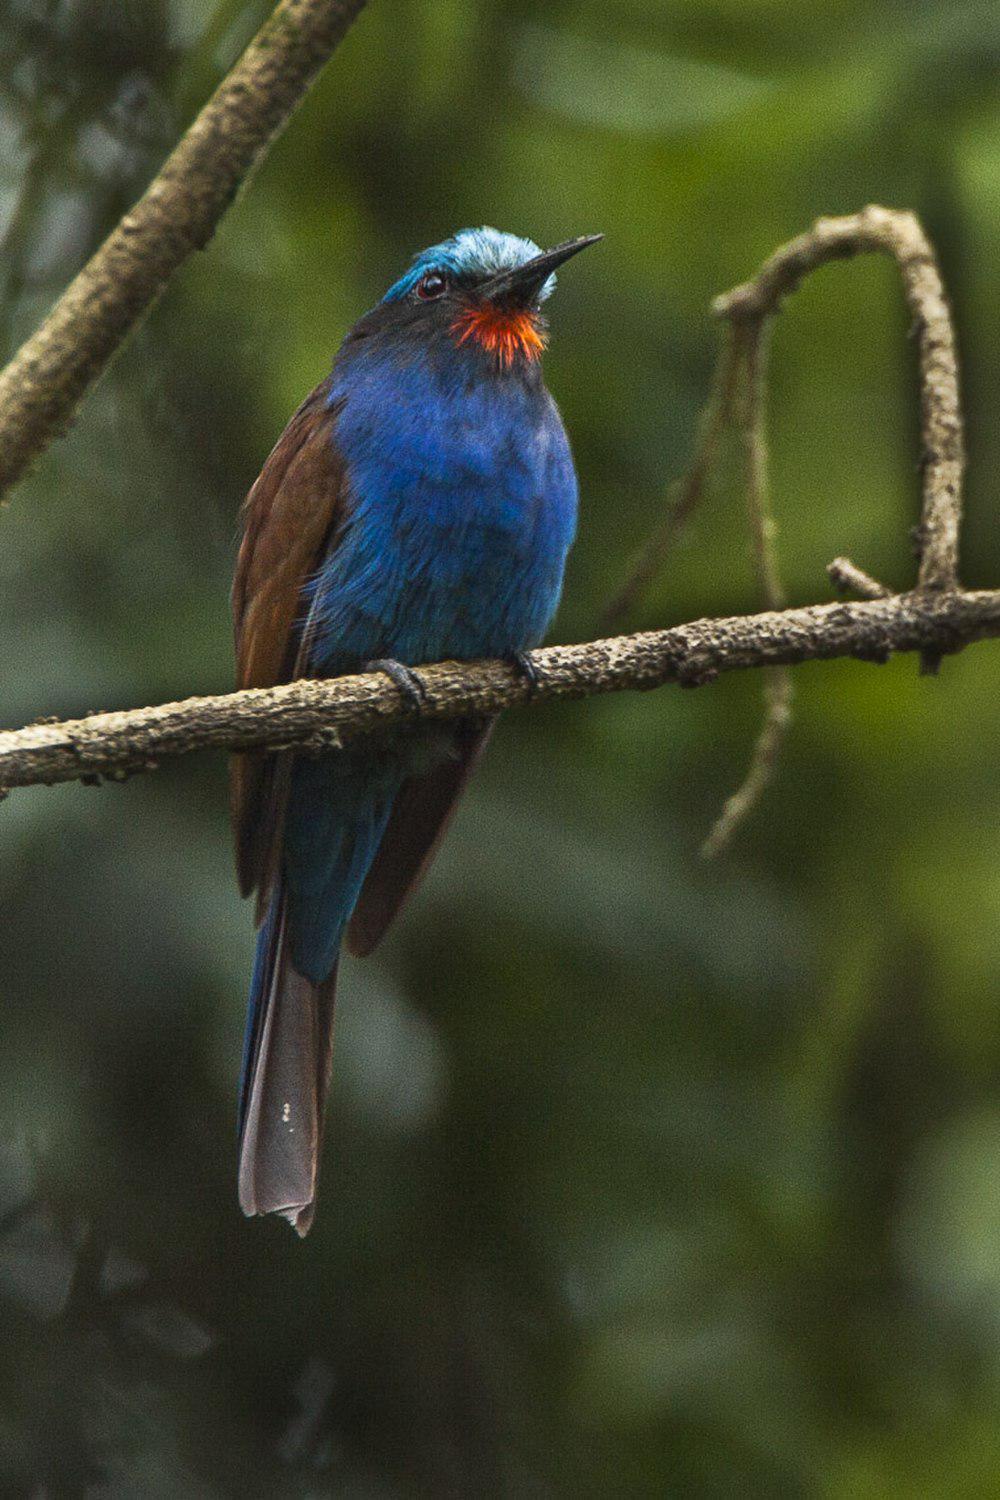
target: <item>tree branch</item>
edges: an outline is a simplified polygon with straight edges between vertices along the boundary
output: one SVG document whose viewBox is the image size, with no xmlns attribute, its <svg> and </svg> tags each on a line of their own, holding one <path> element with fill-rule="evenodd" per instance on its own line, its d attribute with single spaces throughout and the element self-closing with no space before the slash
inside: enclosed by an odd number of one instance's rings
<svg viewBox="0 0 1000 1500">
<path fill-rule="evenodd" d="M 46 319 L 0 374 L 0 497 L 22 476 L 31 462 L 69 425 L 83 396 L 189 254 L 205 246 L 242 183 L 289 118 L 363 6 L 365 0 L 283 0 L 210 99 L 143 195 L 61 296 Z"/>
<path fill-rule="evenodd" d="M 673 684 L 699 687 L 724 672 L 849 657 L 884 663 L 895 652 L 925 651 L 950 652 L 980 639 L 1000 636 L 1000 591 L 971 592 L 922 590 L 885 599 L 843 602 L 690 623 L 666 630 L 539 650 L 531 654 L 541 680 L 534 688 L 517 668 L 501 662 L 439 663 L 418 669 L 426 690 L 426 705 L 415 715 L 396 687 L 380 674 L 300 681 L 270 689 L 250 690 L 59 723 L 44 723 L 0 734 L 0 784 L 8 787 L 75 780 L 117 779 L 155 766 L 159 759 L 212 747 L 232 750 L 294 748 L 314 753 L 376 731 L 428 719 L 490 714 L 516 704 Z"/>
</svg>

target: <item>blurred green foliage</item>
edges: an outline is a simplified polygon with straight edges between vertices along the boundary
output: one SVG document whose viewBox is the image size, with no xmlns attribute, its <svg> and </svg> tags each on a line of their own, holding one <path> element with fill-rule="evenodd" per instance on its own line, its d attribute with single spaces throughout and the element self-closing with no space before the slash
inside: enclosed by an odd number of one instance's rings
<svg viewBox="0 0 1000 1500">
<path fill-rule="evenodd" d="M 700 837 L 741 773 L 760 712 L 757 679 L 510 714 L 427 885 L 378 958 L 345 972 L 321 1213 L 305 1244 L 277 1223 L 245 1223 L 235 1207 L 233 1104 L 252 932 L 231 875 L 223 759 L 196 756 L 119 787 L 18 792 L 0 808 L 0 1484 L 3 1495 L 401 1497 L 985 1497 L 998 1492 L 1000 1372 L 1000 654 L 986 644 L 921 680 L 914 663 L 813 665 L 796 671 L 797 716 L 779 779 L 730 858 L 707 870 L 694 859 Z M 289 412 L 325 371 L 341 336 L 418 248 L 465 224 L 491 222 L 545 242 L 602 229 L 607 242 L 563 278 L 547 372 L 576 446 L 584 509 L 556 638 L 586 638 L 684 463 L 716 350 L 707 302 L 814 217 L 880 201 L 917 210 L 938 245 L 959 321 L 972 458 L 964 579 L 997 584 L 1000 345 L 1000 12 L 990 3 L 766 0 L 375 0 L 198 262 L 191 263 L 0 519 L 0 686 L 5 724 L 225 688 L 231 679 L 227 598 L 238 504 Z M 10 353 L 134 196 L 265 14 L 263 0 L 6 0 L 0 6 L 0 353 Z M 786 309 L 775 339 L 771 408 L 780 555 L 795 602 L 827 597 L 823 565 L 838 551 L 903 586 L 917 489 L 913 357 L 892 267 L 864 261 L 823 270 Z M 653 624 L 755 607 L 739 494 L 724 474 L 635 623 Z"/>
</svg>

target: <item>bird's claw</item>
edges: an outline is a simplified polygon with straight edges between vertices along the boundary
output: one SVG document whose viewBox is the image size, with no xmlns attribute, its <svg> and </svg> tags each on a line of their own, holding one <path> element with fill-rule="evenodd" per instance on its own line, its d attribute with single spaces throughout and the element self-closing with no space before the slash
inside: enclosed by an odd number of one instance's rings
<svg viewBox="0 0 1000 1500">
<path fill-rule="evenodd" d="M 538 691 L 541 683 L 541 673 L 530 655 L 524 651 L 513 652 L 509 659 L 512 665 L 528 686 L 532 694 Z"/>
<path fill-rule="evenodd" d="M 411 711 L 419 712 L 425 707 L 427 700 L 427 691 L 425 685 L 413 669 L 398 661 L 390 658 L 369 660 L 362 665 L 365 672 L 379 672 L 387 676 L 398 689 Z"/>
</svg>

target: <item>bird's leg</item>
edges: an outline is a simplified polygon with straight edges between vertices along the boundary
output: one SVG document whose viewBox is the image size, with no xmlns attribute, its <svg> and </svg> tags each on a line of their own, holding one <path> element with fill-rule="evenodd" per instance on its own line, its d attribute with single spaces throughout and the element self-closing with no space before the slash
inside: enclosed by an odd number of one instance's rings
<svg viewBox="0 0 1000 1500">
<path fill-rule="evenodd" d="M 397 688 L 412 711 L 420 712 L 426 704 L 427 694 L 425 686 L 417 674 L 408 666 L 394 659 L 388 658 L 379 658 L 362 663 L 362 670 L 366 672 L 380 672 L 387 676 Z"/>
<path fill-rule="evenodd" d="M 529 654 L 523 651 L 517 651 L 510 654 L 508 660 L 520 676 L 527 684 L 532 695 L 538 691 L 541 681 L 541 673 Z"/>
</svg>

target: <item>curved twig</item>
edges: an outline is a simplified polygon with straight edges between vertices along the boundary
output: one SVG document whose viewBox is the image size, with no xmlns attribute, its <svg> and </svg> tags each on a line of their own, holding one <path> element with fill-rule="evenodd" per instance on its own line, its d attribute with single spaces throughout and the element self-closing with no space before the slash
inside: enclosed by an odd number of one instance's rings
<svg viewBox="0 0 1000 1500">
<path fill-rule="evenodd" d="M 776 250 L 752 279 L 717 298 L 712 305 L 716 315 L 737 322 L 758 322 L 777 314 L 785 297 L 797 288 L 808 273 L 831 260 L 871 251 L 891 254 L 899 267 L 918 345 L 923 458 L 922 513 L 916 536 L 919 560 L 918 588 L 944 590 L 958 587 L 958 549 L 965 456 L 955 340 L 949 308 L 934 253 L 915 214 L 872 205 L 851 216 L 818 219 L 809 231 Z"/>
<path fill-rule="evenodd" d="M 666 516 L 603 616 L 615 620 L 636 603 L 662 564 L 682 521 L 688 518 L 701 496 L 725 426 L 735 413 L 737 381 L 744 383 L 740 417 L 747 471 L 748 508 L 757 569 L 765 602 L 777 608 L 783 601 L 772 540 L 773 523 L 767 508 L 762 349 L 769 322 L 808 273 L 829 261 L 872 250 L 892 255 L 900 271 L 919 349 L 922 451 L 922 502 L 920 523 L 913 534 L 919 560 L 917 588 L 923 591 L 957 590 L 964 448 L 955 341 L 950 311 L 932 249 L 915 214 L 871 205 L 856 215 L 818 219 L 810 230 L 775 250 L 753 278 L 715 299 L 712 311 L 728 322 L 727 336 L 703 418 L 695 459 Z M 772 773 L 790 717 L 792 685 L 788 675 L 772 673 L 765 688 L 767 710 L 743 786 L 729 798 L 702 848 L 703 856 L 718 854 L 760 798 Z M 872 599 L 888 597 L 889 591 L 846 559 L 837 559 L 827 568 L 835 587 Z M 942 652 L 930 647 L 921 653 L 921 671 L 936 672 Z"/>
</svg>

